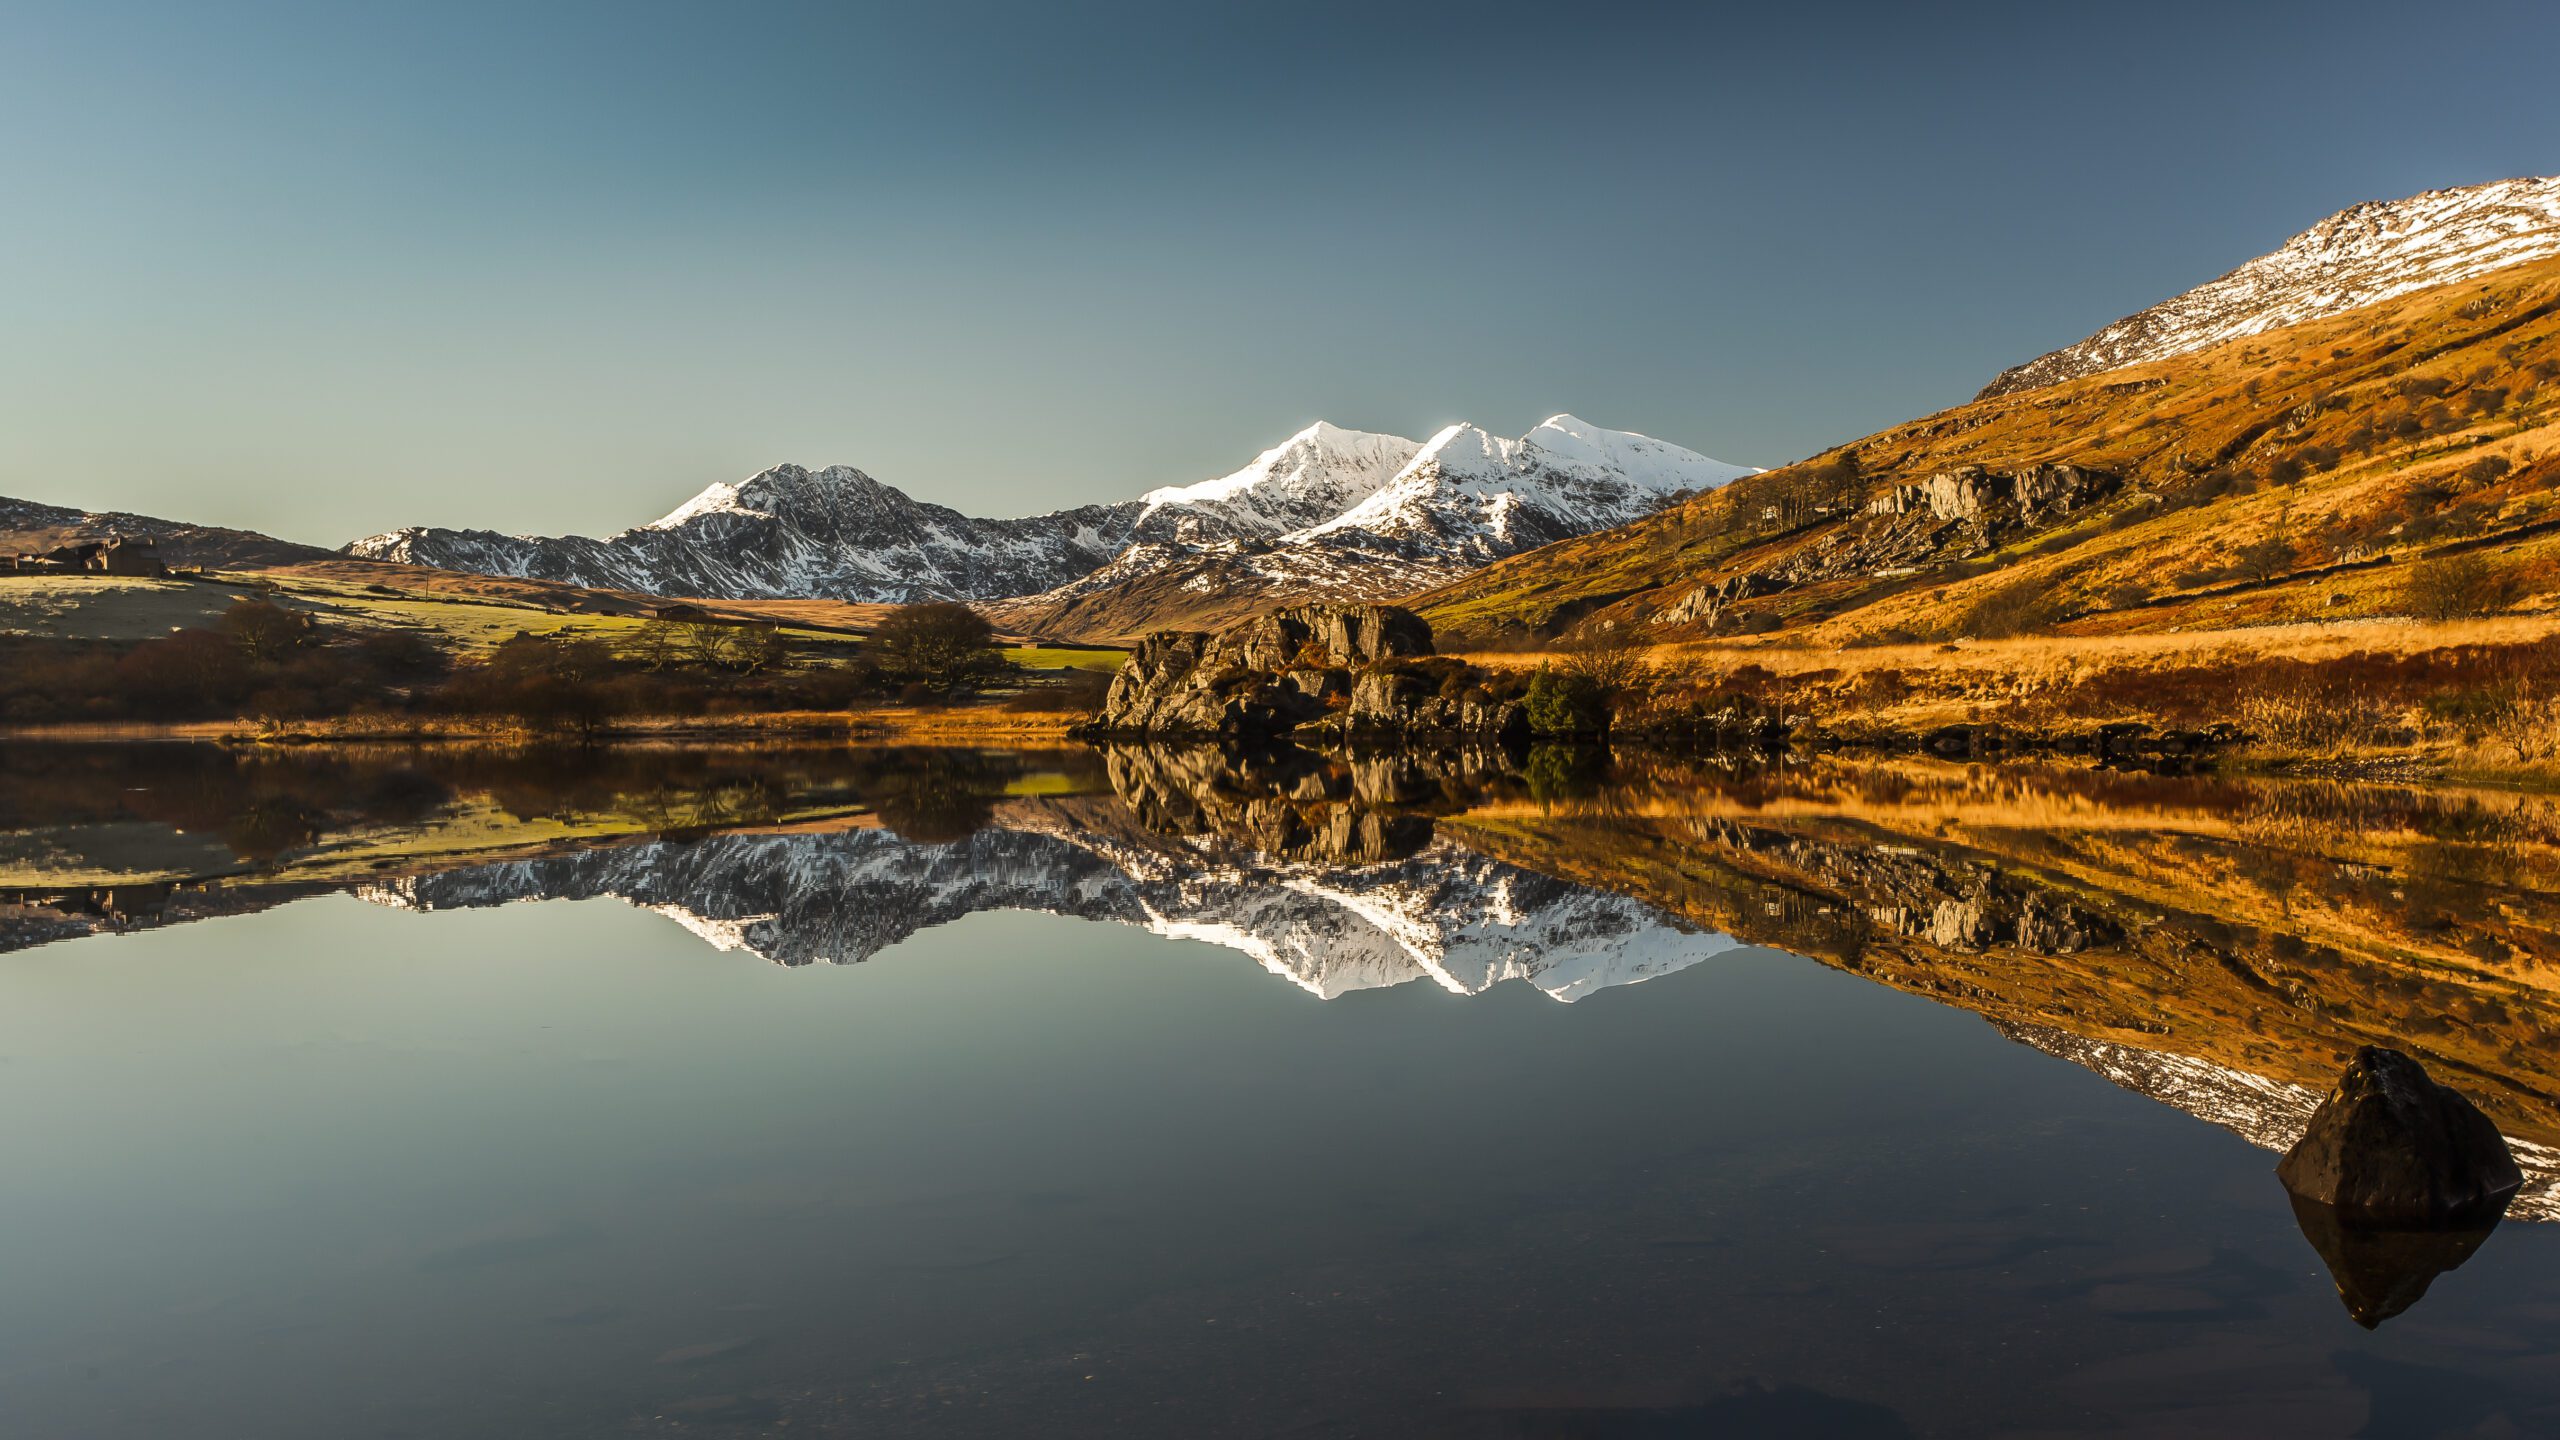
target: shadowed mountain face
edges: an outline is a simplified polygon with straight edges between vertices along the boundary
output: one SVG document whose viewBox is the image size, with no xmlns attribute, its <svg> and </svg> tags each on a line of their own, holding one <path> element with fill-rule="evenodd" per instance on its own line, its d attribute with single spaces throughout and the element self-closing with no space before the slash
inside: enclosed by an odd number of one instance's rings
<svg viewBox="0 0 2560 1440">
<path fill-rule="evenodd" d="M 2560 1217 L 2560 814 L 2535 797 L 2042 768 L 1817 765 L 1776 771 L 1568 751 L 1353 757 L 1133 747 L 1056 753 L 874 752 L 566 759 L 548 756 L 282 760 L 180 750 L 64 752 L 0 763 L 0 944 L 10 948 L 231 914 L 333 891 L 419 912 L 551 899 L 614 899 L 659 913 L 718 949 L 790 966 L 861 963 L 924 929 L 992 910 L 1039 911 L 1209 943 L 1319 998 L 1415 983 L 1469 996 L 1514 979 L 1565 1002 L 1673 973 L 1742 944 L 1766 945 L 1985 1017 L 2011 1038 L 2277 1151 L 2291 1144 L 2346 1057 L 2366 1043 L 2402 1047 L 2477 1102 L 2507 1135 L 2529 1179 L 2514 1218 Z M 2366 1308 L 2381 1314 L 2401 1292 L 2387 1275 Z"/>
</svg>

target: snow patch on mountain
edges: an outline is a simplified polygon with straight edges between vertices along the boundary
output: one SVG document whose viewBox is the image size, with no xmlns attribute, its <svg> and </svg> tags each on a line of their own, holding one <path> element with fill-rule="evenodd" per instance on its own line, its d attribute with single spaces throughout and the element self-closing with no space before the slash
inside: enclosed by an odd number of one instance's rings
<svg viewBox="0 0 2560 1440">
<path fill-rule="evenodd" d="M 1976 397 L 1987 398 L 2199 350 L 2222 342 L 2322 318 L 2431 287 L 2449 284 L 2516 264 L 2560 254 L 2560 176 L 2429 191 L 2403 200 L 2365 203 L 2340 211 L 2277 249 L 2201 286 L 2109 325 L 2086 339 L 2005 371 Z"/>
</svg>

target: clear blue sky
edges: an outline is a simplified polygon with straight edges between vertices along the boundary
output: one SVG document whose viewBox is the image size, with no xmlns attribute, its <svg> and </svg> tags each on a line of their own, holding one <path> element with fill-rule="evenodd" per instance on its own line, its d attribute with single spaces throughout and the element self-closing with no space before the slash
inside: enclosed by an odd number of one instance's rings
<svg viewBox="0 0 2560 1440">
<path fill-rule="evenodd" d="M 326 544 L 407 522 L 598 533 L 652 518 L 703 485 L 783 461 L 855 464 L 918 495 L 981 513 L 1033 512 L 1225 472 L 1312 418 L 1414 435 L 1459 418 L 1514 432 L 1559 409 L 1736 460 L 1772 464 L 1965 398 L 1995 371 L 2228 268 L 2347 203 L 2560 168 L 2560 10 L 2546 5 L 1897 5 L 746 4 L 16 4 L 0 11 L 0 494 L 251 526 Z"/>
</svg>

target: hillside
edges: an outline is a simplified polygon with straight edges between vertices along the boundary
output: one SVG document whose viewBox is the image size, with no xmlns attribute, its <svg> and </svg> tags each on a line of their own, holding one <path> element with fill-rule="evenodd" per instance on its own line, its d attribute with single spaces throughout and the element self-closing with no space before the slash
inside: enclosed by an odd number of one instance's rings
<svg viewBox="0 0 2560 1440">
<path fill-rule="evenodd" d="M 2560 260 L 2544 260 L 2173 358 L 1983 400 L 1922 418 L 1619 527 L 1506 559 L 1412 601 L 1444 635 L 1475 643 L 1522 644 L 1586 623 L 1636 625 L 1647 638 L 1837 648 L 2046 631 L 2077 635 L 2183 631 L 2410 614 L 2415 562 L 2462 553 L 2484 556 L 2485 590 L 2444 612 L 2547 611 L 2560 584 L 2559 518 Z"/>
<path fill-rule="evenodd" d="M 154 538 L 162 559 L 170 565 L 211 568 L 282 564 L 327 557 L 331 552 L 254 532 L 182 522 L 122 512 L 92 512 L 0 496 L 0 564 L 15 554 L 42 552 L 79 542 L 117 535 Z"/>
</svg>

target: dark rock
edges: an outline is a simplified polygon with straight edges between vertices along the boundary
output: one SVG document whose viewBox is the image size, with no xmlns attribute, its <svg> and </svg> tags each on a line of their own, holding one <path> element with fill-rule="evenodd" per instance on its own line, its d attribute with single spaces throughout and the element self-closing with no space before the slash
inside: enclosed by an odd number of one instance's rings
<svg viewBox="0 0 2560 1440">
<path fill-rule="evenodd" d="M 1428 623 L 1398 606 L 1372 605 L 1298 605 L 1247 620 L 1215 633 L 1168 631 L 1146 637 L 1116 675 L 1093 733 L 1102 737 L 1267 741 L 1338 711 L 1346 728 L 1388 735 L 1443 734 L 1498 738 L 1527 732 L 1526 714 L 1516 702 L 1497 701 L 1478 687 L 1443 683 L 1466 672 L 1458 661 L 1434 659 Z"/>
<path fill-rule="evenodd" d="M 2331 1273 L 2342 1301 L 2356 1323 L 2369 1330 L 2408 1309 L 2424 1296 L 2433 1279 L 2464 1264 L 2488 1237 L 2497 1221 L 2468 1227 L 2415 1229 L 2372 1226 L 2337 1208 L 2296 1196 L 2290 1197 L 2298 1225 Z"/>
<path fill-rule="evenodd" d="M 2432 1081 L 2418 1062 L 2392 1049 L 2366 1046 L 2357 1052 L 2335 1089 L 2316 1110 L 2304 1135 L 2278 1165 L 2277 1175 L 2295 1196 L 2337 1209 L 2351 1221 L 2371 1226 L 2457 1227 L 2495 1221 L 2523 1183 L 2521 1173 L 2497 1127 L 2465 1097 Z"/>
</svg>

